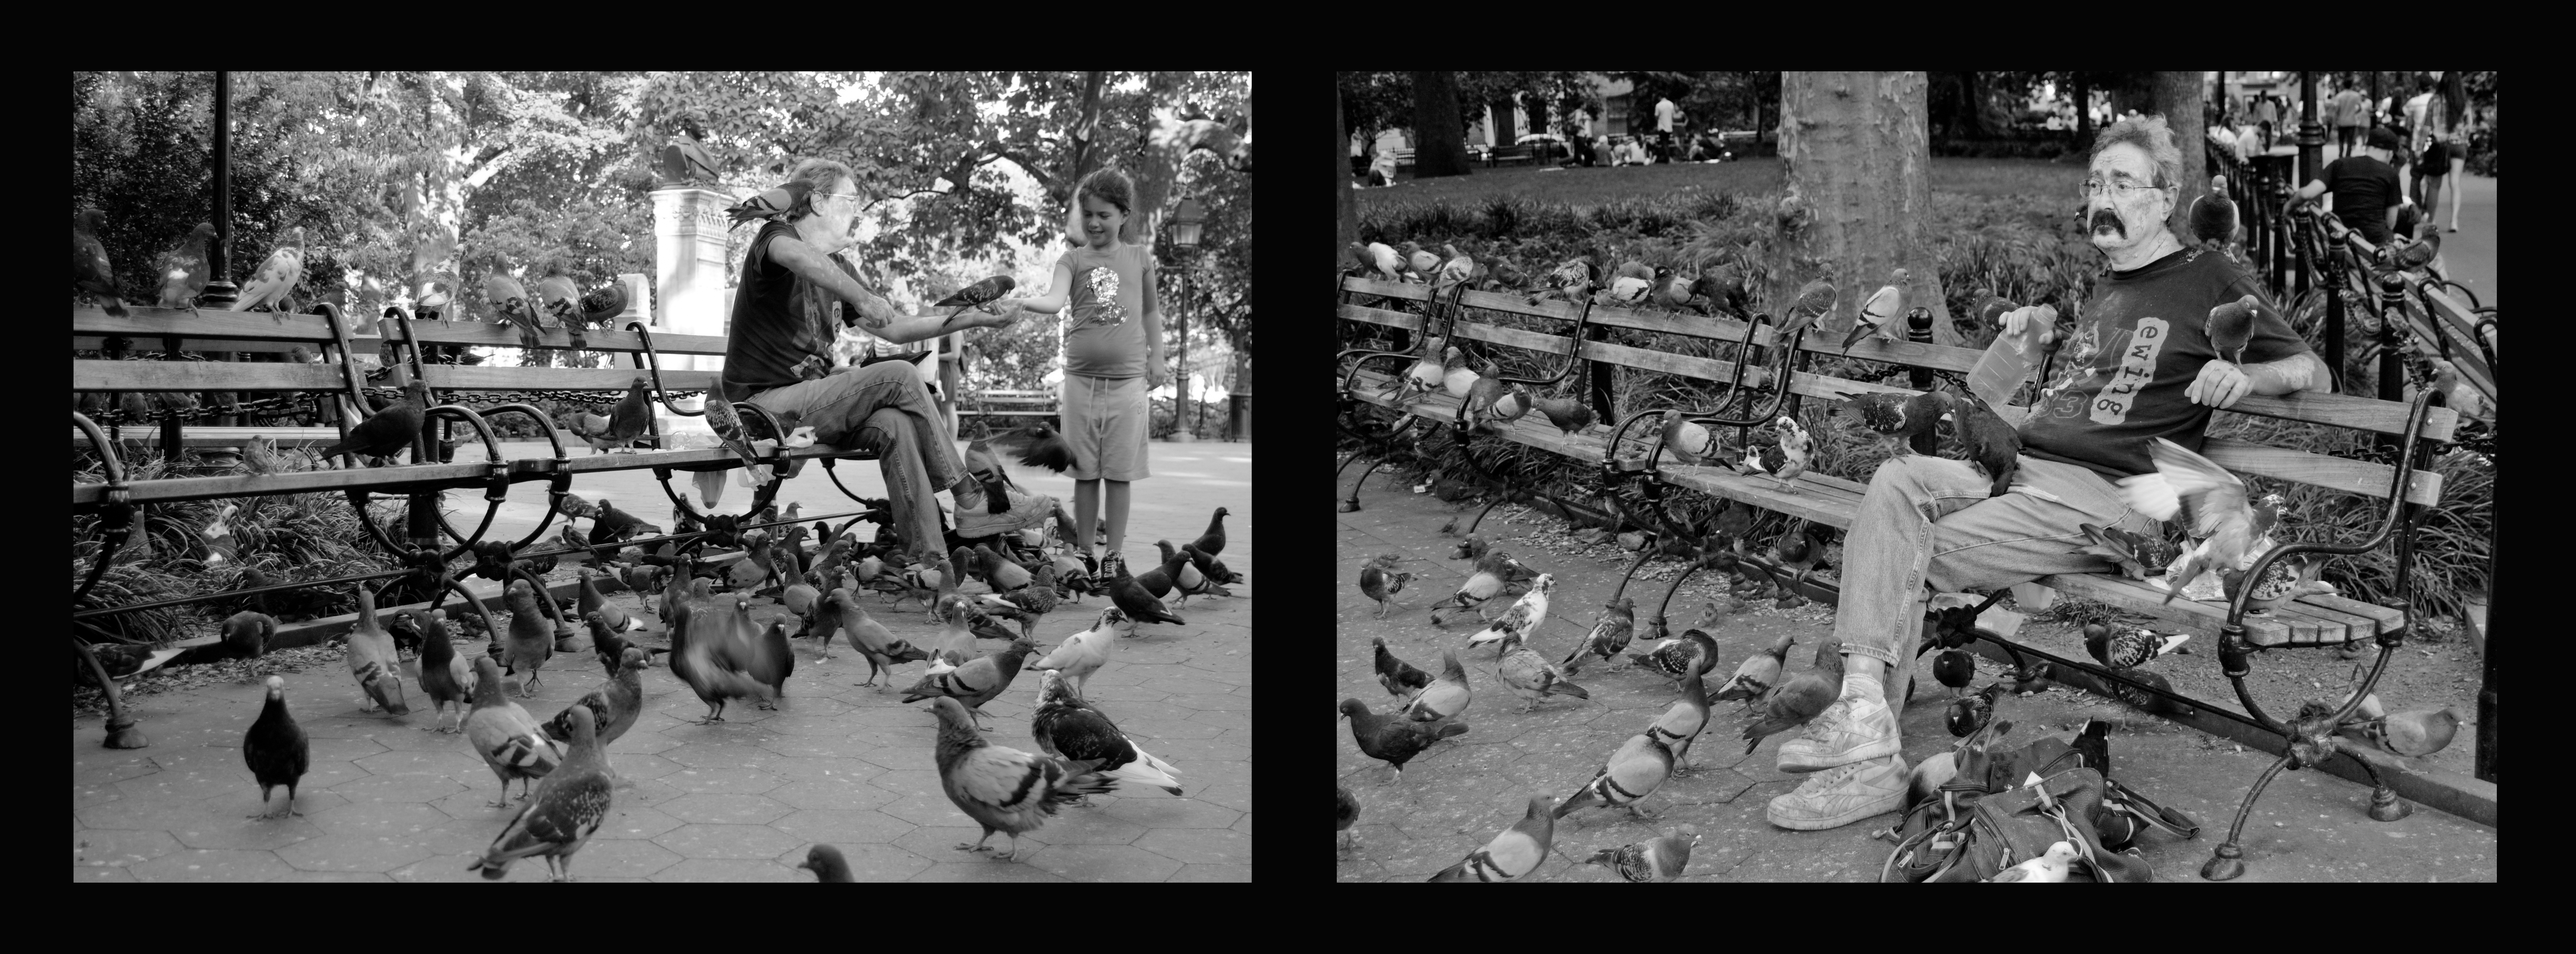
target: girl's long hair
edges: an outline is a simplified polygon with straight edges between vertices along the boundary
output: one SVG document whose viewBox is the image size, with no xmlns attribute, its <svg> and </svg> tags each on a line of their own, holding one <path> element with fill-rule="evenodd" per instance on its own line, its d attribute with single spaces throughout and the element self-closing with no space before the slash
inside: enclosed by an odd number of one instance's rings
<svg viewBox="0 0 2576 954">
<path fill-rule="evenodd" d="M 1084 177 L 1075 192 L 1074 199 L 1077 211 L 1084 197 L 1094 197 L 1113 204 L 1121 211 L 1123 218 L 1118 237 L 1124 244 L 1137 244 L 1138 219 L 1134 207 L 1134 186 L 1127 176 L 1113 168 L 1104 167 Z"/>
</svg>

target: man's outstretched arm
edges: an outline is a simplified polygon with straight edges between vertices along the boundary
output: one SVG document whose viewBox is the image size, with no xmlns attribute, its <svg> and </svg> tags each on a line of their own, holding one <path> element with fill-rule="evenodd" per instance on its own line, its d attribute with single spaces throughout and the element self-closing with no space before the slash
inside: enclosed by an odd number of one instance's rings
<svg viewBox="0 0 2576 954">
<path fill-rule="evenodd" d="M 939 315 L 908 316 L 900 314 L 889 301 L 867 290 L 809 244 L 786 235 L 772 239 L 768 253 L 792 271 L 850 303 L 859 316 L 857 324 L 882 340 L 897 344 L 914 342 L 965 329 L 994 326 L 1005 322 L 1002 317 L 971 310 L 950 317 Z"/>
</svg>

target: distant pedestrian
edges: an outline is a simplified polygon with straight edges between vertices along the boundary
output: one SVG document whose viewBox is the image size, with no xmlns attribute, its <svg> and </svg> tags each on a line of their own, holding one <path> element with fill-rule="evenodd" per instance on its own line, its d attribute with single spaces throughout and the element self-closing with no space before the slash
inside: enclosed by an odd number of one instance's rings
<svg viewBox="0 0 2576 954">
<path fill-rule="evenodd" d="M 2421 203 L 2428 221 L 2439 221 L 2441 190 L 2446 181 L 2455 184 L 2465 159 L 2465 142 L 2462 137 L 2462 119 L 2468 111 L 2463 84 L 2457 71 L 2434 73 L 2436 86 L 2429 95 L 2416 135 L 2424 145 L 2421 154 L 2424 198 Z M 2459 194 L 2455 186 L 2449 211 L 2448 231 L 2457 233 Z"/>
<path fill-rule="evenodd" d="M 1675 104 L 1668 98 L 1661 98 L 1656 106 L 1658 135 L 1657 149 L 1660 156 L 1667 162 L 1672 158 L 1671 143 L 1677 111 Z"/>
<path fill-rule="evenodd" d="M 1365 138 L 1363 134 L 1354 132 L 1351 137 L 1350 152 L 1351 175 L 1358 177 L 1364 174 L 1366 166 Z"/>
<path fill-rule="evenodd" d="M 2389 162 L 2392 153 L 2402 146 L 2395 132 L 2382 127 L 2371 131 L 2362 156 L 2337 159 L 2329 163 L 2320 179 L 2314 180 L 2294 193 L 2293 200 L 2312 199 L 2322 193 L 2333 192 L 2333 211 L 2337 218 L 2375 245 L 2388 245 L 2401 207 L 2410 204 L 2401 191 L 2398 173 Z"/>
<path fill-rule="evenodd" d="M 2422 182 L 2426 166 L 2421 161 L 2420 149 L 2425 111 L 2432 96 L 2432 80 L 2428 74 L 2419 74 L 2417 84 L 2423 91 L 2406 101 L 2404 108 L 2406 119 L 2404 134 L 2409 146 L 2413 169 L 2410 179 L 2410 194 L 2418 205 L 2424 205 Z"/>
<path fill-rule="evenodd" d="M 2337 131 L 2338 158 L 2349 157 L 2356 144 L 2366 117 L 2367 104 L 2365 96 L 2356 89 L 2347 88 L 2334 95 L 2332 102 L 2332 111 Z"/>
<path fill-rule="evenodd" d="M 2261 133 L 2262 150 L 2268 152 L 2272 147 L 2275 131 L 2277 112 L 2272 99 L 2267 93 L 2257 98 L 2254 108 L 2254 114 Z"/>
</svg>

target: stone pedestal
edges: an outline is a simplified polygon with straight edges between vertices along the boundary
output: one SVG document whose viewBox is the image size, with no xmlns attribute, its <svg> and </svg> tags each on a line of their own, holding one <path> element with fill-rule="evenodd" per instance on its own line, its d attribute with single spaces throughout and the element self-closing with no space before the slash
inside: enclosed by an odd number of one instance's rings
<svg viewBox="0 0 2576 954">
<path fill-rule="evenodd" d="M 675 334 L 723 336 L 731 298 L 725 281 L 728 240 L 727 219 L 721 210 L 735 201 L 730 195 L 694 186 L 654 190 L 656 261 L 659 284 L 654 297 L 656 330 Z M 665 369 L 690 370 L 721 370 L 723 363 L 721 356 L 663 355 Z M 665 415 L 660 423 L 665 434 L 710 434 L 703 418 Z"/>
</svg>

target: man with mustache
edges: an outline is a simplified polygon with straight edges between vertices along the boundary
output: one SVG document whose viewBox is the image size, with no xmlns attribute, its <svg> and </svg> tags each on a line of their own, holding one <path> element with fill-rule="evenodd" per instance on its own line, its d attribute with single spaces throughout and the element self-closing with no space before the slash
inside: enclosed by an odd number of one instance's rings
<svg viewBox="0 0 2576 954">
<path fill-rule="evenodd" d="M 1843 590 L 1833 635 L 1842 642 L 1844 670 L 1839 697 L 1779 750 L 1780 770 L 1813 773 L 1796 789 L 1771 800 L 1767 816 L 1777 826 L 1802 830 L 1830 829 L 1899 808 L 1907 782 L 1896 721 L 1922 625 L 1926 587 L 1943 592 L 1999 587 L 2051 574 L 2102 571 L 2100 558 L 2070 553 L 2087 544 L 2083 522 L 2140 533 L 2157 532 L 2156 521 L 2127 508 L 2114 480 L 2155 470 L 2145 448 L 2160 436 L 2198 451 L 2211 410 L 2231 406 L 2249 393 L 2278 395 L 2327 384 L 2326 370 L 2272 306 L 2255 277 L 2221 254 L 2186 246 L 2173 231 L 2182 160 L 2162 115 L 2115 122 L 2098 135 L 2083 191 L 2088 232 L 2112 270 L 2098 282 L 2037 403 L 2017 428 L 2024 449 L 2008 493 L 1990 498 L 1992 480 L 1963 461 L 1909 454 L 1892 457 L 1875 472 L 1845 540 Z M 2251 293 L 2259 303 L 2240 365 L 2220 356 L 2204 332 L 2210 309 Z M 2025 307 L 2005 315 L 2005 334 L 2019 334 L 2040 312 Z"/>
</svg>

